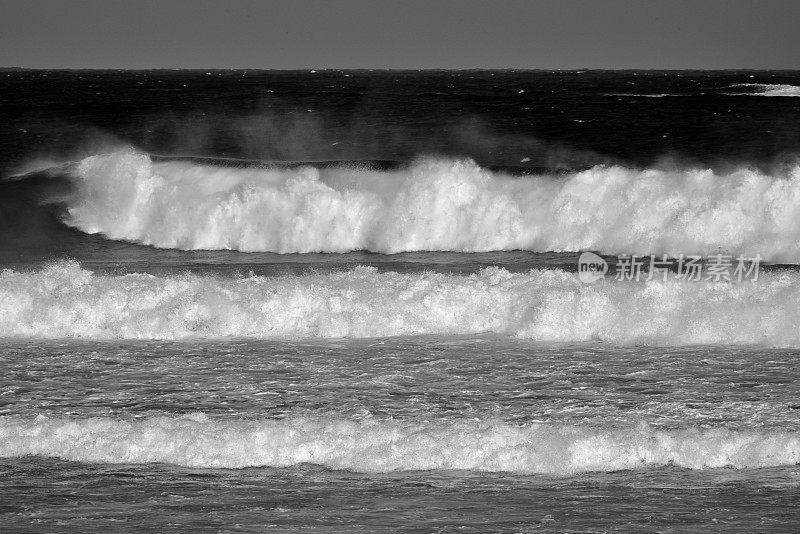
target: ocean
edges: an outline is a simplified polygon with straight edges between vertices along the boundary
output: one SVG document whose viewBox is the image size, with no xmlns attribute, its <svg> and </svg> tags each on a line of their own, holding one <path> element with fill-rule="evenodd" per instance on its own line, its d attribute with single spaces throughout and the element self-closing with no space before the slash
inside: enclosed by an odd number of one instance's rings
<svg viewBox="0 0 800 534">
<path fill-rule="evenodd" d="M 724 532 L 796 532 L 800 519 L 800 72 L 757 71 L 2 71 L 0 81 L 0 527 L 3 532 L 163 531 Z"/>
</svg>

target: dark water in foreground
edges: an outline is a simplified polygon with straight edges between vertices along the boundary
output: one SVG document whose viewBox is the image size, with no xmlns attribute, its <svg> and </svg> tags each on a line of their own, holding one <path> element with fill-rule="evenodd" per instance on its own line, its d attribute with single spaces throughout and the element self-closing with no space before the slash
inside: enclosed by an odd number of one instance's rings
<svg viewBox="0 0 800 534">
<path fill-rule="evenodd" d="M 4 484 L 15 488 L 14 501 L 1 504 L 0 525 L 9 529 L 25 524 L 25 531 L 79 531 L 98 528 L 119 531 L 261 531 L 265 530 L 347 532 L 368 530 L 393 531 L 526 532 L 699 532 L 793 532 L 798 520 L 798 469 L 772 468 L 755 472 L 724 469 L 702 472 L 668 468 L 559 477 L 439 472 L 368 475 L 306 467 L 290 469 L 196 470 L 169 466 L 91 465 L 28 458 L 0 463 Z"/>
</svg>

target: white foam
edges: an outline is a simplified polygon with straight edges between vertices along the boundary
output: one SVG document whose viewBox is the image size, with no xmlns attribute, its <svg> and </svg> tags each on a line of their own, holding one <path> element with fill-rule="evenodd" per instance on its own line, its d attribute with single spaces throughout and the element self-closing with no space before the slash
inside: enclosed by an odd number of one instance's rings
<svg viewBox="0 0 800 534">
<path fill-rule="evenodd" d="M 734 93 L 732 94 L 743 96 L 754 96 L 777 97 L 800 97 L 800 86 L 796 86 L 787 84 L 737 84 L 732 87 L 745 87 L 754 89 L 754 92 L 738 93 Z"/>
<path fill-rule="evenodd" d="M 762 344 L 771 346 L 800 347 L 800 274 L 794 272 L 762 273 L 757 282 L 724 283 L 676 281 L 620 282 L 607 279 L 589 285 L 581 283 L 576 275 L 556 270 L 536 270 L 517 274 L 493 267 L 468 276 L 429 273 L 380 273 L 374 268 L 360 267 L 348 272 L 295 276 L 228 278 L 191 274 L 155 276 L 145 274 L 96 275 L 73 262 L 59 262 L 37 272 L 0 272 L 0 334 L 32 338 L 163 339 L 238 337 L 263 338 L 315 338 L 477 334 L 487 332 L 542 341 L 573 342 L 599 340 L 619 344 L 683 345 L 688 344 Z"/>
<path fill-rule="evenodd" d="M 387 253 L 424 250 L 475 251 L 507 250 L 558 251 L 596 250 L 612 254 L 631 253 L 710 254 L 720 250 L 761 256 L 770 261 L 800 262 L 800 167 L 794 167 L 784 176 L 772 176 L 745 169 L 721 176 L 707 170 L 672 172 L 603 166 L 565 176 L 512 177 L 487 171 L 466 160 L 423 160 L 407 169 L 385 172 L 341 168 L 249 169 L 198 165 L 186 162 L 152 162 L 148 156 L 134 151 L 122 151 L 83 159 L 74 174 L 79 190 L 70 203 L 67 223 L 85 232 L 167 248 L 289 252 L 340 252 L 366 250 Z"/>
<path fill-rule="evenodd" d="M 724 467 L 747 468 L 788 465 L 800 463 L 800 435 L 792 432 L 687 428 L 662 431 L 644 424 L 628 427 L 602 427 L 537 424 L 518 426 L 489 421 L 449 421 L 351 420 L 332 417 L 294 417 L 278 420 L 251 420 L 210 418 L 200 413 L 187 416 L 156 416 L 127 420 L 99 417 L 92 418 L 0 417 L 0 458 L 36 455 L 86 462 L 139 463 L 161 462 L 200 468 L 239 468 L 253 466 L 284 467 L 307 463 L 362 472 L 381 472 L 411 470 L 462 470 L 565 474 L 590 471 L 610 471 L 671 464 L 692 469 Z"/>
</svg>

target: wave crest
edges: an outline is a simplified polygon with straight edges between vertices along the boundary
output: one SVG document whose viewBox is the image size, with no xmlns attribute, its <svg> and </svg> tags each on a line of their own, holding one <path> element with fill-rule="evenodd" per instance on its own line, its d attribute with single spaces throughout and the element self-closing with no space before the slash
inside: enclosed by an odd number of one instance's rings
<svg viewBox="0 0 800 534">
<path fill-rule="evenodd" d="M 529 176 L 517 178 L 483 169 L 468 160 L 423 160 L 406 169 L 386 172 L 341 168 L 260 169 L 206 166 L 185 162 L 154 162 L 146 155 L 131 150 L 89 157 L 78 164 L 75 176 L 78 191 L 68 206 L 67 224 L 84 231 L 162 248 L 289 252 L 341 252 L 364 250 L 385 253 L 431 250 L 474 252 L 498 250 L 563 251 L 595 250 L 609 253 L 710 254 L 722 249 L 732 253 L 759 254 L 768 261 L 800 262 L 800 167 L 794 167 L 784 176 L 770 176 L 745 168 L 724 176 L 701 170 L 677 172 L 600 167 L 564 176 Z"/>
</svg>

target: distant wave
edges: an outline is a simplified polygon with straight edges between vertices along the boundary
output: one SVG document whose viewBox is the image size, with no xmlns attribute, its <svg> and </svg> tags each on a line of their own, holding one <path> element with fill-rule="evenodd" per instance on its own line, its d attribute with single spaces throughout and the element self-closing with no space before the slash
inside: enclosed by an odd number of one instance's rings
<svg viewBox="0 0 800 534">
<path fill-rule="evenodd" d="M 489 268 L 468 276 L 431 273 L 379 273 L 375 268 L 361 267 L 345 272 L 293 276 L 228 278 L 191 274 L 156 276 L 146 274 L 96 275 L 72 262 L 59 262 L 37 272 L 0 272 L 0 332 L 3 337 L 117 339 L 171 339 L 236 337 L 261 338 L 364 338 L 409 335 L 464 335 L 488 333 L 552 342 L 604 341 L 622 345 L 751 344 L 800 348 L 800 272 L 763 272 L 757 282 L 727 283 L 669 281 L 633 282 L 601 281 L 587 286 L 575 275 L 558 270 L 537 270 L 515 274 L 500 268 Z"/>
<path fill-rule="evenodd" d="M 800 434 L 788 432 L 691 428 L 660 430 L 644 425 L 623 428 L 537 424 L 521 427 L 498 422 L 367 420 L 358 421 L 331 417 L 310 417 L 275 420 L 239 420 L 210 418 L 200 413 L 186 416 L 153 416 L 129 421 L 105 417 L 81 418 L 0 416 L 0 457 L 39 455 L 86 462 L 141 463 L 161 462 L 199 468 L 240 468 L 254 466 L 287 467 L 305 463 L 363 472 L 381 472 L 415 470 L 461 470 L 564 474 L 592 471 L 612 471 L 670 464 L 693 469 L 724 467 L 751 468 L 797 464 L 800 460 Z"/>
<path fill-rule="evenodd" d="M 499 250 L 566 251 L 597 250 L 612 254 L 629 253 L 708 254 L 723 250 L 761 256 L 770 261 L 800 262 L 800 167 L 794 167 L 784 176 L 770 176 L 745 168 L 724 176 L 702 170 L 679 172 L 598 167 L 564 176 L 535 176 L 515 177 L 482 169 L 469 160 L 426 159 L 408 168 L 391 171 L 304 166 L 297 168 L 272 169 L 198 165 L 186 161 L 154 162 L 146 155 L 131 150 L 85 158 L 75 169 L 77 192 L 69 203 L 66 223 L 83 231 L 163 248 L 288 252 L 340 252 L 364 250 L 386 253 L 428 250 L 473 252 Z"/>
<path fill-rule="evenodd" d="M 796 86 L 787 84 L 738 84 L 731 87 L 738 88 L 748 88 L 754 90 L 751 92 L 744 92 L 732 93 L 738 95 L 776 97 L 800 97 L 800 86 Z"/>
</svg>

